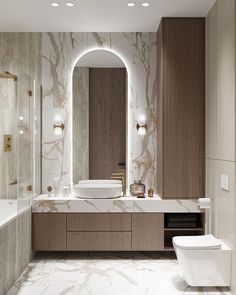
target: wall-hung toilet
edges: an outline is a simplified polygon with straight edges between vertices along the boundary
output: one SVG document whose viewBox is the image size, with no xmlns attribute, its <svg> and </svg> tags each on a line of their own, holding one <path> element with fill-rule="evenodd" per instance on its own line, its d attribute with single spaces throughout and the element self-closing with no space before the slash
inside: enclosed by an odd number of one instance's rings
<svg viewBox="0 0 236 295">
<path fill-rule="evenodd" d="M 178 236 L 173 238 L 173 244 L 176 254 L 179 263 L 183 273 L 184 278 L 188 285 L 193 286 L 230 286 L 231 262 L 231 249 L 220 240 L 209 234 L 210 235 L 194 236 Z"/>
</svg>

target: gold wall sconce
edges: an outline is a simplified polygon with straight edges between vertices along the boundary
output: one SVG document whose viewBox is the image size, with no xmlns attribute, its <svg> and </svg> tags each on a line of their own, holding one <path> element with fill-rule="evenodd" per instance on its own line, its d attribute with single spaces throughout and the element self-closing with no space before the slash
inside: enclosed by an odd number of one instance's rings
<svg viewBox="0 0 236 295">
<path fill-rule="evenodd" d="M 137 123 L 136 127 L 138 132 L 138 135 L 142 136 L 146 135 L 147 125 L 148 124 L 141 124 Z"/>
<path fill-rule="evenodd" d="M 58 124 L 54 124 L 53 129 L 54 127 L 54 134 L 57 135 L 62 135 L 62 133 L 64 129 L 64 124 L 62 123 Z"/>
<path fill-rule="evenodd" d="M 63 131 L 64 127 L 64 124 L 62 123 L 60 124 L 54 124 L 54 129 L 57 128 L 61 128 Z"/>
<path fill-rule="evenodd" d="M 147 131 L 147 110 L 142 108 L 140 108 L 136 110 L 136 117 L 137 123 L 136 127 L 138 132 L 138 135 L 143 136 L 145 136 Z"/>
<path fill-rule="evenodd" d="M 54 131 L 54 134 L 58 136 L 61 136 L 65 127 L 64 124 L 63 122 L 62 124 L 62 120 L 61 116 L 57 115 L 54 118 L 54 123 L 53 127 Z"/>
</svg>

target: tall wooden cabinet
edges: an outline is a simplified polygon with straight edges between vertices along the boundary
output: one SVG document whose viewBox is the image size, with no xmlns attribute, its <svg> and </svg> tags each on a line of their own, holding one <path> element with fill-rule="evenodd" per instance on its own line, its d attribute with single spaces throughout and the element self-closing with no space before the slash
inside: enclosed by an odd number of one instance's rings
<svg viewBox="0 0 236 295">
<path fill-rule="evenodd" d="M 157 57 L 158 101 L 157 105 L 158 109 L 158 120 L 157 124 L 158 136 L 158 194 L 163 198 L 196 198 L 204 196 L 204 174 L 205 124 L 204 120 L 205 116 L 205 18 L 163 18 L 158 29 L 157 36 Z"/>
</svg>

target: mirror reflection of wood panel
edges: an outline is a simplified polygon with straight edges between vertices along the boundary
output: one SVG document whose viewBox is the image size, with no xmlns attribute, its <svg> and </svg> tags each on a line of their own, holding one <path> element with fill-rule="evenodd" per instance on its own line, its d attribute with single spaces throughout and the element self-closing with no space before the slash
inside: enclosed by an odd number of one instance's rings
<svg viewBox="0 0 236 295">
<path fill-rule="evenodd" d="M 125 162 L 126 154 L 126 68 L 90 68 L 89 73 L 89 179 L 109 179 L 112 173 L 124 167 L 119 166 L 117 162 Z"/>
</svg>

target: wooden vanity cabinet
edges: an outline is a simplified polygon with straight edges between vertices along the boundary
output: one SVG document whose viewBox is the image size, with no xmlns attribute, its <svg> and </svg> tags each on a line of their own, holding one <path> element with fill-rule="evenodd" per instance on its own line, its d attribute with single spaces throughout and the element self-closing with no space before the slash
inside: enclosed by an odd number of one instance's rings
<svg viewBox="0 0 236 295">
<path fill-rule="evenodd" d="M 160 251 L 164 250 L 164 213 L 132 213 L 132 251 Z"/>
<path fill-rule="evenodd" d="M 176 199 L 204 197 L 204 174 L 205 168 L 204 164 L 205 144 L 205 37 L 205 18 L 163 18 L 158 29 L 157 36 L 157 144 L 158 148 L 157 155 L 157 184 L 158 194 L 164 199 L 169 198 Z"/>
<path fill-rule="evenodd" d="M 32 220 L 32 226 L 33 232 L 32 237 L 33 241 L 33 250 L 38 251 L 66 251 L 66 213 L 33 213 Z"/>
<path fill-rule="evenodd" d="M 33 213 L 33 250 L 38 251 L 160 251 L 164 250 L 164 214 L 160 213 Z"/>
</svg>

